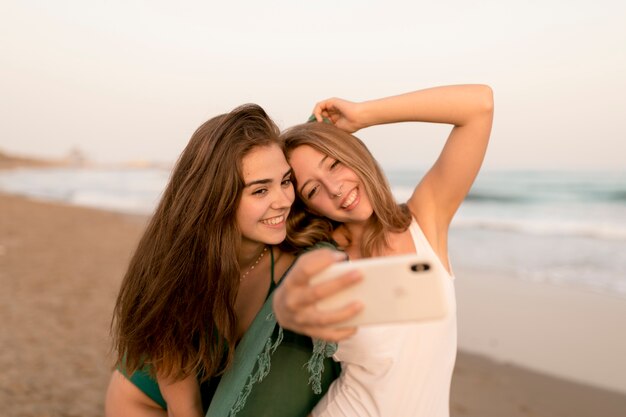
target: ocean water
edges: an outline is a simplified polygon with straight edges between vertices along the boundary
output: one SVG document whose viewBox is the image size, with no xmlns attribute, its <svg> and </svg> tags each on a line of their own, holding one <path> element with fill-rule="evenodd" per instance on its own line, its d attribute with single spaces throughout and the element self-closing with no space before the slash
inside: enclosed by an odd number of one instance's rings
<svg viewBox="0 0 626 417">
<path fill-rule="evenodd" d="M 466 199 L 455 216 L 450 231 L 449 251 L 453 268 L 470 268 L 477 271 L 486 270 L 521 279 L 558 285 L 573 286 L 626 298 L 626 172 L 553 172 L 493 171 L 480 174 Z M 403 202 L 409 197 L 416 180 L 420 175 L 391 171 L 388 175 L 397 198 Z"/>
<path fill-rule="evenodd" d="M 7 171 L 0 171 L 0 191 L 47 200 L 58 201 L 71 204 L 136 214 L 151 214 L 156 206 L 169 178 L 170 172 L 163 169 L 71 169 L 64 168 L 60 169 L 19 169 Z"/>
<path fill-rule="evenodd" d="M 456 215 L 450 231 L 450 257 L 455 268 L 490 271 L 522 279 L 557 285 L 574 286 L 626 298 L 626 172 L 591 172 L 485 171 L 480 174 L 471 191 Z M 23 169 L 0 172 L 0 191 L 37 198 L 124 212 L 149 215 L 154 210 L 171 172 L 161 169 L 145 169 Z M 394 194 L 399 201 L 406 201 L 423 173 L 393 170 L 387 172 Z"/>
</svg>

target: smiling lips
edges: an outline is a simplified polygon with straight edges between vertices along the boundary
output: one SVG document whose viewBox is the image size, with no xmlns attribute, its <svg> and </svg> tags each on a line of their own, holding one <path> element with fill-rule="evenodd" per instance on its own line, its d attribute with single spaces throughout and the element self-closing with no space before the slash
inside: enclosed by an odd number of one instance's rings
<svg viewBox="0 0 626 417">
<path fill-rule="evenodd" d="M 261 224 L 262 223 L 269 226 L 277 226 L 283 224 L 285 220 L 286 215 L 278 215 L 280 216 L 273 217 L 266 219 L 261 220 Z"/>
<path fill-rule="evenodd" d="M 343 209 L 350 210 L 354 208 L 358 202 L 358 188 L 354 188 L 346 197 L 341 204 L 341 208 Z"/>
</svg>

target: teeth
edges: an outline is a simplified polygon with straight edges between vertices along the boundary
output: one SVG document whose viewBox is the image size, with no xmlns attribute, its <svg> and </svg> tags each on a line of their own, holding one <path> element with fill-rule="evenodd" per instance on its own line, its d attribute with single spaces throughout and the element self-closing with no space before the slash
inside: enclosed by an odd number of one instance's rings
<svg viewBox="0 0 626 417">
<path fill-rule="evenodd" d="M 354 189 L 347 197 L 341 207 L 344 208 L 348 207 L 352 204 L 353 204 L 357 197 L 357 189 Z"/>
<path fill-rule="evenodd" d="M 276 225 L 282 223 L 284 220 L 284 215 L 282 215 L 280 216 L 275 217 L 268 219 L 262 220 L 262 224 L 263 223 L 270 225 Z"/>
</svg>

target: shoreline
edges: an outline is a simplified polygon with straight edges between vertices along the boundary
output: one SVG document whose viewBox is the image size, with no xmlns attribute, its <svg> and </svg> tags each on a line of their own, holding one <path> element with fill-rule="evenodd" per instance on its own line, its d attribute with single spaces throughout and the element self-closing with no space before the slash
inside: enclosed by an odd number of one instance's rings
<svg viewBox="0 0 626 417">
<path fill-rule="evenodd" d="M 0 295 L 0 318 L 3 324 L 0 341 L 4 349 L 0 350 L 0 401 L 7 406 L 7 415 L 102 416 L 105 390 L 111 370 L 109 328 L 112 309 L 124 271 L 149 217 L 41 201 L 0 193 L 0 278 L 5 285 Z M 522 333 L 510 328 L 508 314 L 519 320 L 526 320 L 528 300 L 533 299 L 532 309 L 539 309 L 534 315 L 544 321 L 550 315 L 555 321 L 572 320 L 571 309 L 583 316 L 586 309 L 603 303 L 582 297 L 575 306 L 554 310 L 554 304 L 559 295 L 537 288 L 529 288 L 529 283 L 466 270 L 456 264 L 459 314 L 459 352 L 452 385 L 451 416 L 572 416 L 619 416 L 626 407 L 626 394 L 549 376 L 550 369 L 514 365 L 513 359 L 499 354 L 510 348 L 510 344 L 534 331 L 532 327 L 521 327 Z M 602 369 L 619 369 L 619 364 L 613 364 L 614 358 L 604 352 L 598 359 Z M 555 361 L 553 347 L 540 346 L 534 354 L 544 352 L 549 361 Z M 583 341 L 584 349 L 601 348 L 605 341 Z M 473 354 L 482 343 L 486 343 L 490 357 Z M 563 340 L 577 334 L 573 328 L 562 334 Z M 494 333 L 498 335 L 497 349 L 490 348 Z M 604 337 L 601 329 L 594 329 L 596 337 Z M 579 322 L 577 326 L 588 327 L 588 322 Z"/>
</svg>

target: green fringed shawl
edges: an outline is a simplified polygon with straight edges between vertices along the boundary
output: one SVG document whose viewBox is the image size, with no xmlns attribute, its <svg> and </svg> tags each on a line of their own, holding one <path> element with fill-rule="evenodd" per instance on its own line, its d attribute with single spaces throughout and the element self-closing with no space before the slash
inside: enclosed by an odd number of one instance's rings
<svg viewBox="0 0 626 417">
<path fill-rule="evenodd" d="M 269 373 L 271 369 L 271 357 L 283 340 L 283 330 L 277 323 L 272 308 L 272 303 L 274 292 L 272 291 L 243 337 L 235 349 L 235 355 L 232 365 L 223 375 L 205 417 L 233 417 L 245 407 L 248 398 L 254 386 L 263 380 Z M 327 389 L 330 383 L 338 374 L 333 376 L 331 371 L 323 376 L 325 368 L 324 362 L 334 354 L 337 349 L 337 344 L 314 339 L 313 344 L 312 354 L 307 363 L 303 364 L 309 375 L 308 382 L 313 393 L 318 395 Z M 321 243 L 310 249 L 315 249 L 323 247 L 334 248 L 333 244 Z M 271 340 L 276 328 L 278 328 L 278 334 L 275 341 Z M 271 276 L 274 280 L 273 260 L 273 255 Z M 289 380 L 284 383 L 289 384 Z"/>
<path fill-rule="evenodd" d="M 272 342 L 272 335 L 277 325 L 272 309 L 273 294 L 271 294 L 236 348 L 233 364 L 223 375 L 205 417 L 233 417 L 244 408 L 247 399 L 252 390 L 254 385 L 261 381 L 269 374 L 271 367 L 271 356 L 282 341 L 283 332 L 279 325 L 276 341 Z M 305 365 L 310 374 L 309 381 L 312 391 L 319 395 L 322 391 L 321 377 L 324 370 L 324 360 L 333 355 L 337 344 L 314 340 L 313 345 L 313 354 L 309 362 Z"/>
<path fill-rule="evenodd" d="M 271 294 L 238 345 L 235 351 L 235 357 L 232 365 L 224 374 L 210 404 L 206 417 L 215 417 L 234 416 L 243 406 L 253 384 L 266 376 L 269 371 L 270 365 L 269 356 L 276 347 L 271 342 L 271 337 L 276 324 L 272 311 L 272 304 L 273 294 Z M 254 369 L 258 361 L 259 366 Z M 276 343 L 281 343 L 279 338 Z"/>
</svg>

